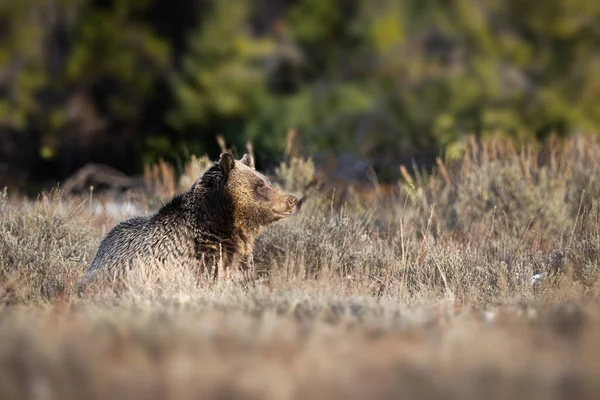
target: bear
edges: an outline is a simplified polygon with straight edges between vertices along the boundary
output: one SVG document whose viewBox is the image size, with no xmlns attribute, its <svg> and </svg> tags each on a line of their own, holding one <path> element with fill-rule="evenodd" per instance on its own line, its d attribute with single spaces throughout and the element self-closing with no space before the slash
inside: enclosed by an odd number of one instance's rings
<svg viewBox="0 0 600 400">
<path fill-rule="evenodd" d="M 97 281 L 98 275 L 110 278 L 122 277 L 127 271 L 142 265 L 146 268 L 192 268 L 194 272 L 213 270 L 212 279 L 217 279 L 220 264 L 225 271 L 237 268 L 247 272 L 251 260 L 255 239 L 261 231 L 274 222 L 290 217 L 298 211 L 298 197 L 274 187 L 267 177 L 256 170 L 253 157 L 247 153 L 238 161 L 232 154 L 225 152 L 220 154 L 219 159 L 198 178 L 187 191 L 174 197 L 152 215 L 134 217 L 119 223 L 109 231 L 102 240 L 86 274 L 78 284 L 78 292 L 80 297 L 88 283 Z"/>
</svg>

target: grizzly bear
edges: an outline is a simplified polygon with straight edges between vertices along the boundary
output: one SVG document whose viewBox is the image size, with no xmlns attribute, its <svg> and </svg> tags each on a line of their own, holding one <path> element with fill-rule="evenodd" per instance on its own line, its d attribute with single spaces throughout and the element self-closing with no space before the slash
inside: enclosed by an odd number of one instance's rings
<svg viewBox="0 0 600 400">
<path fill-rule="evenodd" d="M 235 268 L 247 270 L 257 235 L 270 224 L 293 215 L 297 211 L 298 198 L 274 187 L 264 175 L 256 171 L 253 158 L 247 153 L 238 161 L 230 153 L 222 153 L 219 160 L 199 177 L 188 191 L 176 196 L 152 215 L 135 217 L 120 223 L 110 230 L 101 242 L 86 275 L 79 284 L 79 295 L 87 282 L 96 281 L 98 274 L 109 277 L 123 276 L 127 271 L 142 265 L 146 268 L 192 268 L 194 272 L 213 270 L 213 279 L 217 279 L 218 265 L 225 270 Z"/>
</svg>

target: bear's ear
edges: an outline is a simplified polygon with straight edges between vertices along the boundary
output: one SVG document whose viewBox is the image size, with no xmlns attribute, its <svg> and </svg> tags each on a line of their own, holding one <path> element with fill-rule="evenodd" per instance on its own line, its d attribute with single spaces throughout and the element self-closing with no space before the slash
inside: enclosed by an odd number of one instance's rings
<svg viewBox="0 0 600 400">
<path fill-rule="evenodd" d="M 221 153 L 220 157 L 219 164 L 226 175 L 228 175 L 230 171 L 234 168 L 235 164 L 235 160 L 232 154 L 228 153 Z"/>
<path fill-rule="evenodd" d="M 247 166 L 253 169 L 255 169 L 255 165 L 253 157 L 250 154 L 246 153 L 246 155 L 245 153 L 240 161 Z"/>
</svg>

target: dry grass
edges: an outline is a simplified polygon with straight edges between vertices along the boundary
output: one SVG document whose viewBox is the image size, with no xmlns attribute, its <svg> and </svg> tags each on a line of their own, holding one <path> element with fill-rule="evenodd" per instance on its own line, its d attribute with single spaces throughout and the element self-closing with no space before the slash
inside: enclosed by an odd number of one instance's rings
<svg viewBox="0 0 600 400">
<path fill-rule="evenodd" d="M 231 281 L 195 286 L 188 271 L 138 271 L 123 294 L 97 291 L 82 299 L 75 295 L 75 283 L 83 275 L 101 237 L 121 216 L 98 215 L 94 198 L 66 199 L 57 191 L 31 201 L 0 195 L 0 399 L 163 398 L 378 398 L 598 398 L 600 394 L 600 323 L 598 258 L 600 254 L 599 166 L 600 144 L 594 137 L 581 136 L 515 150 L 514 143 L 496 138 L 480 143 L 467 141 L 459 158 L 439 161 L 432 175 L 403 168 L 404 181 L 387 189 L 380 187 L 366 193 L 348 189 L 342 202 L 312 186 L 299 216 L 275 224 L 259 238 L 255 255 L 256 283 L 248 291 Z M 180 178 L 167 164 L 147 168 L 146 181 L 154 195 L 137 204 L 139 212 L 149 212 L 172 193 L 185 189 L 207 164 L 206 157 L 191 161 Z M 314 179 L 315 170 L 310 160 L 291 158 L 274 173 L 273 179 L 287 189 L 302 192 Z"/>
</svg>

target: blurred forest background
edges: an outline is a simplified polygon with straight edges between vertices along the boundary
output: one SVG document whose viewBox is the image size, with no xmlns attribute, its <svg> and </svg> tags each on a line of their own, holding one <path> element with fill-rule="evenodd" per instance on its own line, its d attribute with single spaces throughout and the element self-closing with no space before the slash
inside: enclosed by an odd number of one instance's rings
<svg viewBox="0 0 600 400">
<path fill-rule="evenodd" d="M 452 155 L 464 134 L 488 135 L 499 132 L 521 141 L 600 129 L 600 1 L 565 0 L 235 0 L 0 0 L 0 179 L 19 183 L 64 179 L 88 162 L 106 163 L 128 174 L 142 173 L 144 164 L 163 159 L 180 166 L 191 154 L 218 155 L 217 133 L 242 151 L 247 140 L 253 143 L 260 167 L 281 160 L 289 128 L 296 128 L 303 152 L 322 160 L 332 155 L 372 166 L 382 180 L 398 175 L 398 165 L 412 159 L 428 164 L 443 148 Z"/>
</svg>

